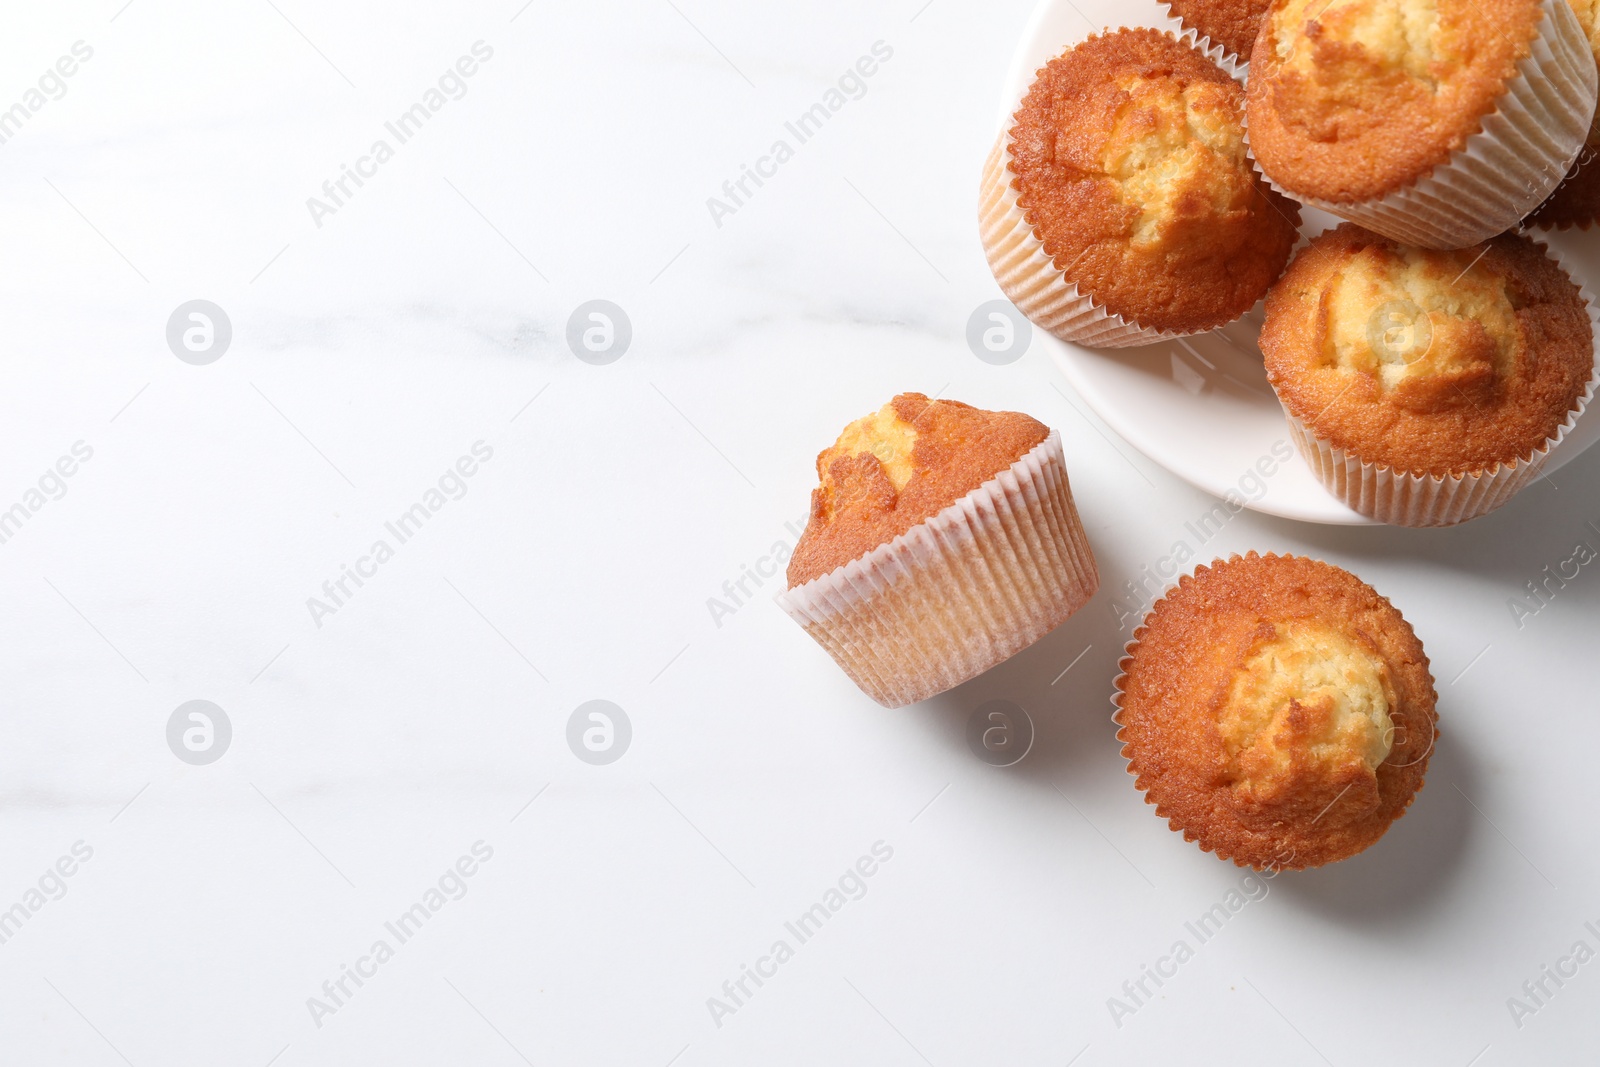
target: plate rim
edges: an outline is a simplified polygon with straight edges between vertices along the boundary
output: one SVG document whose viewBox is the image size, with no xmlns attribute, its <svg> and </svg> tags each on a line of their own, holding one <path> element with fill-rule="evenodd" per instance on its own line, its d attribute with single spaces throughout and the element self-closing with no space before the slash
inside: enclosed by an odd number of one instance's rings
<svg viewBox="0 0 1600 1067">
<path fill-rule="evenodd" d="M 1181 465 L 1170 461 L 1137 432 L 1125 405 L 1112 402 L 1091 384 L 1081 369 L 1087 358 L 1107 358 L 1100 350 L 1070 344 L 1041 329 L 1037 332 L 1049 347 L 1052 365 L 1096 415 L 1135 451 L 1179 479 L 1209 495 L 1225 500 L 1224 493 L 1198 480 Z M 1032 80 L 1032 64 L 1026 57 L 1034 53 L 1050 19 L 1066 7 L 1092 27 L 1087 34 L 1102 32 L 1069 0 L 1038 0 L 1028 17 L 1008 64 L 1000 101 L 995 137 L 1003 135 L 1016 104 Z M 1258 500 L 1240 499 L 1246 509 L 1286 520 L 1332 526 L 1391 526 L 1352 510 L 1324 489 L 1330 509 L 1326 514 L 1272 506 L 1272 494 Z M 1541 473 L 1551 475 L 1595 445 L 1600 435 L 1572 447 L 1582 416 L 1571 432 L 1552 449 Z M 1193 35 L 1159 0 L 1147 0 L 1149 11 L 1144 17 L 1124 20 L 1167 30 L 1176 36 Z M 1051 45 L 1051 55 L 1070 42 Z M 1589 407 L 1600 407 L 1600 395 Z M 1584 411 L 1589 420 L 1598 417 Z M 1296 448 L 1297 460 L 1305 461 Z"/>
</svg>

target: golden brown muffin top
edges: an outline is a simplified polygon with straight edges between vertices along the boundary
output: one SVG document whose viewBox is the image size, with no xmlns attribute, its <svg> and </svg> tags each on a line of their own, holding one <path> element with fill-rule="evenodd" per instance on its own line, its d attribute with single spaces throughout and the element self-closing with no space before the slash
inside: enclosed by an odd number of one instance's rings
<svg viewBox="0 0 1600 1067">
<path fill-rule="evenodd" d="M 1118 734 L 1137 785 L 1175 831 L 1243 867 L 1303 869 L 1345 858 L 1375 843 L 1419 791 L 1437 734 L 1436 696 L 1426 654 L 1411 627 L 1388 601 L 1347 571 L 1309 558 L 1250 554 L 1200 567 L 1153 606 L 1122 663 Z"/>
<path fill-rule="evenodd" d="M 1321 438 L 1363 460 L 1414 473 L 1439 475 L 1480 471 L 1528 457 L 1557 431 L 1577 402 L 1593 373 L 1594 341 L 1585 304 L 1576 286 L 1541 247 L 1522 236 L 1504 235 L 1468 249 L 1444 251 L 1409 248 L 1347 222 L 1310 242 L 1268 296 L 1261 346 L 1269 379 L 1286 408 Z"/>
<path fill-rule="evenodd" d="M 860 557 L 934 515 L 1009 467 L 1048 437 L 1049 428 L 1021 413 L 986 411 L 950 400 L 931 400 L 921 393 L 902 393 L 874 413 L 848 424 L 834 445 L 819 453 L 816 464 L 820 485 L 813 491 L 809 521 L 786 570 L 789 588 L 795 588 Z"/>
<path fill-rule="evenodd" d="M 1379 198 L 1429 174 L 1477 132 L 1516 73 L 1516 64 L 1529 54 L 1543 11 L 1537 0 L 1274 0 L 1253 50 L 1248 91 L 1250 146 L 1265 172 L 1290 192 L 1338 204 Z"/>
<path fill-rule="evenodd" d="M 1168 0 L 1167 5 L 1186 27 L 1193 28 L 1245 62 L 1249 61 L 1263 15 L 1271 4 L 1271 0 Z"/>
<path fill-rule="evenodd" d="M 1597 108 L 1585 145 L 1562 183 L 1525 221 L 1525 225 L 1550 227 L 1563 229 L 1575 226 L 1585 229 L 1600 217 L 1600 107 Z M 1591 51 L 1600 63 L 1600 0 L 1568 0 L 1590 44 Z"/>
<path fill-rule="evenodd" d="M 1298 208 L 1266 188 L 1247 158 L 1242 127 L 1243 90 L 1208 58 L 1162 31 L 1123 29 L 1091 38 L 1053 58 L 1038 74 L 1014 116 L 1009 159 L 1020 210 L 1058 269 L 1098 303 L 1143 327 L 1191 332 L 1226 324 L 1251 308 L 1280 273 L 1297 238 Z"/>
</svg>

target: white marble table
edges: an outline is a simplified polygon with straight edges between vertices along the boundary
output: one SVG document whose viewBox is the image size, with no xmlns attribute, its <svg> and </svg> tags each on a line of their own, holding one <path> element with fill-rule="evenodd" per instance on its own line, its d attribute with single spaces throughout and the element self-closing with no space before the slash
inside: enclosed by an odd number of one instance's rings
<svg viewBox="0 0 1600 1067">
<path fill-rule="evenodd" d="M 696 0 L 557 5 L 98 0 L 12 11 L 0 40 L 0 179 L 7 341 L 0 405 L 0 679 L 0 1062 L 102 1065 L 518 1064 L 1105 1064 L 1259 1054 L 1290 1064 L 1556 1062 L 1593 1043 L 1600 963 L 1586 963 L 1533 1002 L 1524 988 L 1583 942 L 1600 950 L 1599 872 L 1593 827 L 1600 566 L 1581 567 L 1538 611 L 1510 607 L 1585 544 L 1600 548 L 1600 454 L 1591 454 L 1494 517 L 1448 532 L 1318 528 L 1242 514 L 1194 551 L 1298 550 L 1350 567 L 1394 599 L 1422 634 L 1438 675 L 1444 736 L 1414 810 L 1372 851 L 1332 869 L 1256 883 L 1184 843 L 1153 816 L 1124 773 L 1107 715 L 1125 585 L 1169 554 L 1210 501 L 1138 456 L 1087 415 L 1038 348 L 1007 367 L 980 362 L 963 339 L 971 310 L 996 296 L 974 233 L 974 192 L 1000 80 L 1028 2 L 763 6 Z M 1090 608 L 1003 668 L 922 706 L 886 712 L 863 698 L 748 577 L 804 517 L 813 456 L 847 420 L 911 389 L 1034 414 L 1061 429 L 1105 584 Z M 963 740 L 968 714 L 992 697 L 1020 702 L 1038 726 L 1034 750 L 1008 769 L 981 763 Z M 632 738 L 620 760 L 591 766 L 568 747 L 568 718 L 591 699 L 624 708 Z M 568 317 L 592 299 L 623 308 L 632 339 L 612 363 L 576 359 L 566 340 Z M 211 363 L 179 360 L 166 341 L 169 316 L 193 299 L 222 308 L 232 340 Z M 232 737 L 213 763 L 184 762 L 167 743 L 174 710 L 197 699 L 223 709 Z M 1188 926 L 1220 903 L 1228 917 L 1202 939 Z M 837 899 L 821 928 L 784 925 Z"/>
</svg>

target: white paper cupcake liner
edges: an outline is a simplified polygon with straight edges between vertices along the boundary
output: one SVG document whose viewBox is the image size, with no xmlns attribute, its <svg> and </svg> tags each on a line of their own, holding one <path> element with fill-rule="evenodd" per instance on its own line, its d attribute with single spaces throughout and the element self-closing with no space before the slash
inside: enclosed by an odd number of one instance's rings
<svg viewBox="0 0 1600 1067">
<path fill-rule="evenodd" d="M 1159 604 L 1178 589 L 1186 577 L 1196 579 L 1211 568 L 1257 557 L 1268 559 L 1279 558 L 1277 553 L 1259 553 L 1253 550 L 1242 555 L 1235 553 L 1227 557 L 1218 557 L 1172 579 L 1146 609 L 1130 638 L 1124 642 L 1110 696 L 1111 718 L 1125 772 L 1135 780 L 1135 786 L 1146 803 L 1152 806 L 1155 814 L 1174 832 L 1182 834 L 1187 842 L 1196 844 L 1201 850 L 1240 867 L 1252 867 L 1259 871 L 1280 872 L 1285 869 L 1304 869 L 1291 866 L 1292 851 L 1277 862 L 1260 866 L 1216 847 L 1174 820 L 1169 808 L 1151 796 L 1145 777 L 1148 769 L 1135 765 L 1124 716 L 1124 705 L 1130 673 L 1147 630 L 1147 623 Z M 1427 759 L 1433 752 L 1439 738 L 1438 715 L 1434 710 L 1434 725 L 1428 748 L 1422 755 L 1402 764 L 1392 764 L 1399 770 Z M 1438 695 L 1431 665 L 1424 663 L 1436 705 Z M 1383 602 L 1393 608 L 1389 597 L 1379 597 Z"/>
<path fill-rule="evenodd" d="M 1160 6 L 1164 9 L 1168 24 L 1166 28 L 1179 40 L 1192 46 L 1241 83 L 1247 81 L 1249 64 L 1235 52 L 1201 32 L 1197 27 L 1191 26 L 1172 10 L 1169 0 L 1161 0 Z"/>
<path fill-rule="evenodd" d="M 1300 194 L 1265 175 L 1278 192 L 1356 223 L 1384 236 L 1415 246 L 1440 249 L 1464 248 L 1511 229 L 1544 200 L 1564 178 L 1582 148 L 1595 112 L 1599 76 L 1588 40 L 1566 0 L 1543 0 L 1544 15 L 1527 57 L 1520 62 L 1496 109 L 1484 118 L 1481 129 L 1444 163 L 1410 185 L 1373 200 L 1339 204 Z"/>
<path fill-rule="evenodd" d="M 933 516 L 859 558 L 805 584 L 778 594 L 775 601 L 813 637 L 865 693 L 886 707 L 899 707 L 934 696 L 986 671 L 1037 641 L 1084 605 L 1099 586 L 1097 566 L 1072 499 L 1060 435 L 1052 430 L 1045 440 L 1004 471 Z"/>
<path fill-rule="evenodd" d="M 1137 323 L 1109 312 L 1063 276 L 1024 217 L 1009 167 L 1009 129 L 1001 132 L 985 163 L 980 198 L 980 236 L 991 270 L 1004 293 L 1034 324 L 1063 340 L 1093 347 L 1114 348 L 1138 346 L 1190 335 L 1186 333 L 1142 327 Z"/>
<path fill-rule="evenodd" d="M 1284 409 L 1292 437 L 1298 449 L 1330 492 L 1353 510 L 1384 523 L 1412 527 L 1438 527 L 1461 523 L 1495 511 L 1538 478 L 1553 449 L 1568 435 L 1591 402 L 1600 383 L 1600 367 L 1596 367 L 1577 402 L 1557 431 L 1527 457 L 1479 472 L 1446 475 L 1416 474 L 1369 462 L 1318 437 L 1305 422 Z M 1592 337 L 1600 341 L 1600 307 L 1591 291 L 1546 246 L 1540 245 L 1579 287 L 1589 317 Z"/>
</svg>

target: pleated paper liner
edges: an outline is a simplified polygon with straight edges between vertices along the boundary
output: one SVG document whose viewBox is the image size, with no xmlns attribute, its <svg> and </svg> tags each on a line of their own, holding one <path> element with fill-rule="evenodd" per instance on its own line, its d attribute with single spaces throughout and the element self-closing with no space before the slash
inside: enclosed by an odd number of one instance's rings
<svg viewBox="0 0 1600 1067">
<path fill-rule="evenodd" d="M 1124 760 L 1126 771 L 1135 778 L 1135 787 L 1155 809 L 1155 814 L 1175 832 L 1181 833 L 1186 841 L 1198 845 L 1201 850 L 1238 866 L 1264 870 L 1280 869 L 1278 864 L 1262 867 L 1236 857 L 1213 841 L 1202 838 L 1200 834 L 1175 822 L 1171 813 L 1165 806 L 1151 799 L 1142 768 L 1136 765 L 1130 750 L 1123 714 L 1123 706 L 1129 670 L 1135 659 L 1145 630 L 1145 624 L 1159 603 L 1174 592 L 1183 582 L 1221 564 L 1262 556 L 1270 560 L 1279 554 L 1250 551 L 1242 556 L 1234 554 L 1226 559 L 1216 558 L 1211 563 L 1198 565 L 1193 572 L 1181 575 L 1167 586 L 1145 611 L 1143 618 L 1123 647 L 1111 693 L 1112 723 L 1117 727 L 1115 737 L 1122 746 L 1120 753 Z M 1418 760 L 1426 759 L 1432 752 L 1437 741 L 1438 729 L 1436 724 L 1428 749 Z"/>
<path fill-rule="evenodd" d="M 1052 430 L 1045 440 L 1004 471 L 933 516 L 854 561 L 776 597 L 778 604 L 813 637 L 866 694 L 886 707 L 899 707 L 934 696 L 986 671 L 1037 641 L 1084 605 L 1099 587 L 1098 570 L 1071 495 L 1060 435 Z"/>
<path fill-rule="evenodd" d="M 1175 590 L 1189 574 L 1182 574 L 1167 586 L 1145 611 L 1143 619 L 1135 628 L 1132 637 L 1124 644 L 1123 655 L 1119 659 L 1111 696 L 1112 711 L 1111 720 L 1117 728 L 1114 736 L 1121 746 L 1119 753 L 1123 758 L 1126 772 L 1135 778 L 1135 787 L 1143 798 L 1155 808 L 1155 814 L 1174 832 L 1181 833 L 1186 842 L 1197 844 L 1202 850 L 1241 867 L 1249 865 L 1217 850 L 1211 843 L 1200 840 L 1199 835 L 1177 824 L 1167 807 L 1151 800 L 1143 772 L 1134 764 L 1125 730 L 1122 707 L 1128 673 L 1139 648 L 1141 635 L 1145 629 L 1145 622 L 1158 604 Z M 1194 573 L 1206 569 L 1208 565 L 1200 565 Z"/>
<path fill-rule="evenodd" d="M 1145 327 L 1106 310 L 1066 277 L 1047 254 L 1019 206 L 1009 167 L 1009 129 L 999 135 L 985 163 L 980 196 L 980 236 L 991 270 L 1004 293 L 1030 321 L 1060 339 L 1090 347 L 1119 348 L 1149 344 L 1189 334 Z"/>
<path fill-rule="evenodd" d="M 1497 509 L 1538 478 L 1552 450 L 1564 440 L 1592 400 L 1600 381 L 1600 368 L 1595 369 L 1573 409 L 1553 435 L 1525 457 L 1480 471 L 1445 475 L 1420 474 L 1398 470 L 1382 464 L 1362 461 L 1359 457 L 1318 437 L 1304 421 L 1285 409 L 1285 415 L 1298 450 L 1331 493 L 1356 512 L 1388 524 L 1412 527 L 1449 526 L 1477 518 Z M 1593 293 L 1542 243 L 1539 247 L 1556 261 L 1579 288 L 1590 321 L 1592 336 L 1600 341 L 1600 307 Z"/>
<path fill-rule="evenodd" d="M 1190 24 L 1174 11 L 1169 0 L 1160 0 L 1160 6 L 1165 11 L 1168 24 L 1167 29 L 1179 40 L 1190 45 L 1241 83 L 1247 81 L 1249 64 L 1234 51 Z"/>
<path fill-rule="evenodd" d="M 1185 573 L 1174 580 L 1153 600 L 1123 648 L 1123 655 L 1119 659 L 1111 696 L 1112 711 L 1111 720 L 1117 728 L 1115 737 L 1121 746 L 1119 753 L 1123 758 L 1126 772 L 1135 778 L 1135 787 L 1143 798 L 1154 807 L 1156 815 L 1174 832 L 1181 834 L 1186 842 L 1197 844 L 1201 850 L 1243 868 L 1251 865 L 1218 849 L 1213 842 L 1202 840 L 1199 834 L 1177 823 L 1169 809 L 1151 799 L 1143 771 L 1136 765 L 1130 752 L 1123 719 L 1123 702 L 1126 682 L 1148 620 L 1158 604 L 1192 576 Z M 1219 559 L 1197 567 L 1192 574 L 1196 575 L 1223 561 Z"/>
<path fill-rule="evenodd" d="M 1419 247 L 1450 249 L 1467 247 L 1514 228 L 1560 184 L 1582 148 L 1595 112 L 1597 85 L 1600 79 L 1588 40 L 1566 0 L 1543 0 L 1544 15 L 1528 56 L 1521 60 L 1496 109 L 1483 119 L 1482 127 L 1447 162 L 1405 187 L 1374 200 L 1345 203 L 1328 202 L 1299 193 L 1266 176 L 1278 192 L 1356 223 L 1384 236 Z"/>
</svg>

